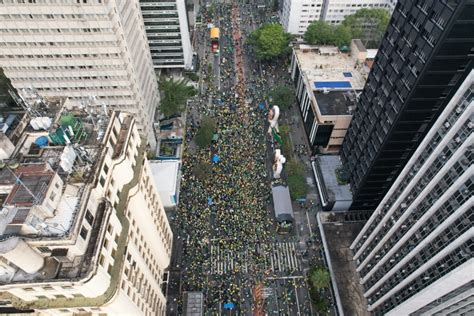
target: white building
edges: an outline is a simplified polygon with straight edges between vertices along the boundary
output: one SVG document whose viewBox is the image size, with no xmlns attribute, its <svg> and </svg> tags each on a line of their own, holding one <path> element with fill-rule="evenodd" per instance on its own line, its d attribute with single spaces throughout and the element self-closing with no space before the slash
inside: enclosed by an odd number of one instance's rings
<svg viewBox="0 0 474 316">
<path fill-rule="evenodd" d="M 154 0 L 140 0 L 140 3 L 153 62 L 155 69 L 174 68 L 180 68 L 191 69 L 193 53 L 190 38 L 187 13 L 185 0 L 172 0 L 166 1 Z"/>
<path fill-rule="evenodd" d="M 391 14 L 396 4 L 397 0 L 283 0 L 283 5 L 281 13 L 281 22 L 286 32 L 297 35 L 303 35 L 311 22 L 320 20 L 333 24 L 340 24 L 347 15 L 355 14 L 359 9 L 366 8 L 383 8 L 388 10 Z"/>
<path fill-rule="evenodd" d="M 379 315 L 456 315 L 471 314 L 474 302 L 473 290 L 474 274 L 473 243 L 474 229 L 472 212 L 474 204 L 473 162 L 474 128 L 474 71 L 471 71 L 422 142 L 351 246 L 364 290 L 364 296 L 368 299 L 369 311 Z"/>
<path fill-rule="evenodd" d="M 102 134 L 83 111 L 76 108 L 55 114 L 56 119 L 51 129 L 34 131 L 28 129 L 24 131 L 12 155 L 0 172 L 0 196 L 4 202 L 0 214 L 0 289 L 3 301 L 10 301 L 13 307 L 32 309 L 48 315 L 71 315 L 81 313 L 119 315 L 165 315 L 166 299 L 162 291 L 162 284 L 167 281 L 165 270 L 170 263 L 172 235 L 145 153 L 146 142 L 140 137 L 135 119 L 130 113 L 114 111 Z M 41 136 L 48 136 L 49 142 L 39 147 L 35 145 Z M 70 145 L 60 145 L 65 135 L 69 137 Z"/>
<path fill-rule="evenodd" d="M 293 49 L 290 68 L 290 75 L 296 90 L 296 99 L 303 119 L 304 127 L 312 152 L 333 153 L 338 153 L 352 118 L 352 114 L 356 107 L 356 95 L 363 89 L 368 75 L 363 68 L 359 59 L 354 58 L 346 53 L 341 53 L 337 47 L 331 46 L 317 46 L 301 44 Z"/>
<path fill-rule="evenodd" d="M 57 1 L 53 0 L 17 1 L 4 0 L 0 6 L 0 66 L 15 87 L 28 98 L 28 93 L 22 89 L 34 88 L 43 97 L 68 97 L 75 104 L 91 102 L 94 97 L 113 109 L 126 110 L 136 115 L 142 135 L 147 135 L 149 143 L 154 147 L 155 141 L 152 125 L 156 108 L 159 102 L 159 93 L 138 0 L 87 0 L 82 1 L 72 0 Z"/>
</svg>

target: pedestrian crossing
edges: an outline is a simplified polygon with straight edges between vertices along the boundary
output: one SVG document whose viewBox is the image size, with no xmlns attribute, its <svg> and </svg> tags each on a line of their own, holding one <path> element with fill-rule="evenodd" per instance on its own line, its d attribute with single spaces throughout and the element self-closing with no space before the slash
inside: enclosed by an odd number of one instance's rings
<svg viewBox="0 0 474 316">
<path fill-rule="evenodd" d="M 232 273 L 247 273 L 255 268 L 258 263 L 260 269 L 273 273 L 291 273 L 297 271 L 301 271 L 301 264 L 300 260 L 297 256 L 297 242 L 279 242 L 264 244 L 251 244 L 243 250 L 239 251 L 233 251 L 220 245 L 218 242 L 211 242 L 210 257 L 211 274 L 216 274 L 220 275 Z"/>
</svg>

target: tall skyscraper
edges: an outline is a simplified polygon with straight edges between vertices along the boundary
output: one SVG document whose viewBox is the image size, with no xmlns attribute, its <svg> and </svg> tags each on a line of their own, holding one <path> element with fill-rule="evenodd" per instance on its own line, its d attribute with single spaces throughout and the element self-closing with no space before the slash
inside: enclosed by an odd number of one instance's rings
<svg viewBox="0 0 474 316">
<path fill-rule="evenodd" d="M 474 164 L 473 150 L 474 144 L 474 70 L 469 74 L 424 138 L 389 190 L 351 246 L 364 289 L 364 296 L 368 298 L 369 310 L 378 315 L 464 315 L 472 314 L 474 307 L 473 287 L 474 283 L 474 264 L 473 253 L 474 219 L 472 211 L 474 204 Z"/>
<path fill-rule="evenodd" d="M 14 86 L 21 94 L 24 89 L 34 88 L 43 98 L 61 96 L 69 98 L 74 104 L 87 103 L 94 97 L 114 109 L 126 110 L 136 115 L 141 133 L 147 136 L 151 145 L 155 143 L 153 128 L 154 114 L 159 102 L 159 93 L 138 0 L 89 0 L 85 1 L 69 0 L 60 1 L 50 0 L 34 1 L 0 1 L 0 65 Z"/>
<path fill-rule="evenodd" d="M 101 124 L 93 124 L 94 118 L 77 107 L 66 107 L 53 111 L 52 105 L 45 117 L 54 118 L 49 127 L 30 122 L 32 128 L 24 128 L 20 138 L 11 140 L 17 145 L 0 170 L 0 197 L 2 204 L 0 212 L 0 288 L 2 307 L 11 306 L 21 309 L 33 309 L 45 315 L 101 314 L 118 315 L 165 315 L 166 299 L 162 289 L 167 279 L 165 270 L 171 261 L 172 233 L 146 157 L 146 142 L 140 137 L 134 117 L 128 113 L 115 111 L 109 116 L 101 116 Z"/>
<path fill-rule="evenodd" d="M 297 35 L 303 35 L 311 22 L 320 20 L 333 24 L 340 24 L 347 15 L 355 14 L 359 9 L 366 8 L 382 8 L 387 10 L 391 13 L 395 6 L 397 0 L 360 0 L 356 1 L 352 0 L 283 0 L 281 15 L 281 22 L 286 32 Z"/>
<path fill-rule="evenodd" d="M 181 68 L 190 69 L 192 65 L 192 59 L 193 53 L 190 38 L 185 0 L 171 0 L 167 1 L 153 0 L 140 0 L 140 3 L 152 57 L 155 69 L 176 68 Z"/>
<path fill-rule="evenodd" d="M 342 145 L 341 158 L 350 175 L 350 181 L 353 198 L 352 210 L 374 210 L 418 146 L 420 142 L 470 71 L 473 65 L 474 15 L 474 0 L 448 1 L 409 1 L 400 0 L 397 5 L 384 37 Z"/>
</svg>

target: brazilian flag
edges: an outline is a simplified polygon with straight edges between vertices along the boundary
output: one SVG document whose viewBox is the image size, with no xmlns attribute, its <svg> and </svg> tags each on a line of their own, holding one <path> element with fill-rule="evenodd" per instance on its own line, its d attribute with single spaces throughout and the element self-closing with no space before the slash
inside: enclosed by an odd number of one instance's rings
<svg viewBox="0 0 474 316">
<path fill-rule="evenodd" d="M 283 146 L 283 142 L 280 135 L 278 133 L 274 127 L 272 127 L 272 134 L 274 139 L 282 146 Z"/>
</svg>

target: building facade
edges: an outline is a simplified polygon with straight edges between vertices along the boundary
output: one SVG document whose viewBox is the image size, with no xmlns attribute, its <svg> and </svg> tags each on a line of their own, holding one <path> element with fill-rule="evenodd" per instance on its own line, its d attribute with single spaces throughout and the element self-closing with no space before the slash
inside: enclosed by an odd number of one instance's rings
<svg viewBox="0 0 474 316">
<path fill-rule="evenodd" d="M 474 222 L 472 214 L 474 203 L 474 181 L 473 151 L 474 141 L 474 71 L 471 71 L 431 128 L 351 246 L 364 290 L 364 296 L 368 298 L 369 310 L 377 315 L 426 315 L 451 314 L 459 315 L 472 313 L 474 302 L 473 290 L 474 276 L 472 272 L 474 268 L 473 250 Z"/>
<path fill-rule="evenodd" d="M 162 290 L 171 254 L 172 233 L 159 197 L 145 153 L 146 142 L 139 134 L 136 121 L 130 113 L 113 111 L 103 131 L 97 130 L 86 113 L 79 108 L 60 110 L 52 127 L 44 130 L 25 129 L 13 153 L 0 172 L 0 192 L 3 202 L 0 221 L 0 289 L 3 305 L 24 309 L 33 309 L 48 315 L 71 315 L 79 313 L 122 315 L 165 315 L 166 299 Z"/>
<path fill-rule="evenodd" d="M 97 98 L 100 102 L 113 109 L 126 110 L 136 115 L 141 133 L 147 136 L 150 144 L 154 147 L 156 142 L 153 130 L 155 112 L 159 102 L 158 87 L 139 5 L 138 0 L 98 0 L 78 1 L 74 0 L 56 1 L 51 0 L 17 1 L 4 0 L 0 5 L 0 65 L 14 87 L 27 98 L 32 87 L 44 98 L 60 96 L 69 98 L 75 104 L 86 104 Z"/>
<path fill-rule="evenodd" d="M 143 16 L 147 36 L 153 62 L 155 69 L 178 68 L 191 69 L 193 54 L 190 38 L 187 13 L 185 0 L 172 0 L 168 1 L 150 0 L 140 0 L 140 4 Z"/>
<path fill-rule="evenodd" d="M 341 159 L 350 176 L 351 189 L 354 194 L 351 210 L 371 210 L 375 209 L 423 138 L 469 72 L 473 65 L 472 50 L 474 19 L 474 4 L 473 0 L 453 1 L 430 1 L 399 1 L 390 22 L 382 42 L 343 143 L 341 153 Z"/>
<path fill-rule="evenodd" d="M 340 24 L 347 15 L 355 14 L 359 9 L 366 8 L 382 8 L 386 9 L 391 13 L 395 6 L 397 0 L 314 0 L 283 0 L 283 4 L 280 16 L 282 24 L 286 32 L 297 35 L 303 35 L 311 22 L 320 20 L 333 24 Z"/>
<path fill-rule="evenodd" d="M 341 53 L 337 47 L 323 46 L 314 46 L 302 44 L 293 49 L 290 69 L 291 77 L 296 89 L 296 97 L 308 139 L 313 153 L 338 153 L 352 118 L 352 114 L 356 106 L 356 96 L 363 89 L 367 75 L 362 66 L 356 65 L 357 61 L 345 53 Z"/>
</svg>

